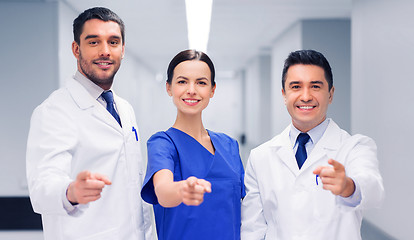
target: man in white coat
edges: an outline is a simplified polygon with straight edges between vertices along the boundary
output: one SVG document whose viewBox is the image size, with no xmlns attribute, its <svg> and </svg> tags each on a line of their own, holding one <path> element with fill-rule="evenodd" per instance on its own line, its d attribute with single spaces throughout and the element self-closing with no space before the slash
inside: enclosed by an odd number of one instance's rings
<svg viewBox="0 0 414 240">
<path fill-rule="evenodd" d="M 120 66 L 124 53 L 124 24 L 120 18 L 110 10 L 105 8 L 91 8 L 80 14 L 73 22 L 74 40 L 72 47 L 73 53 L 77 60 L 78 70 L 72 78 L 68 80 L 66 86 L 54 92 L 40 105 L 33 111 L 27 146 L 27 174 L 30 196 L 34 211 L 42 215 L 44 238 L 48 240 L 96 239 L 103 240 L 137 240 L 152 239 L 151 212 L 149 205 L 145 205 L 139 196 L 145 166 L 141 158 L 140 141 L 138 134 L 134 111 L 128 102 L 114 94 L 111 88 L 114 77 Z"/>
<path fill-rule="evenodd" d="M 282 91 L 287 109 L 293 122 L 280 134 L 269 141 L 252 150 L 246 168 L 245 183 L 247 194 L 243 200 L 241 236 L 241 240 L 257 240 L 261 239 L 276 240 L 280 239 L 289 240 L 310 239 L 327 240 L 350 240 L 361 239 L 360 229 L 363 209 L 379 206 L 384 194 L 382 179 L 379 173 L 376 146 L 373 140 L 365 136 L 359 135 L 352 136 L 340 128 L 333 120 L 326 117 L 328 106 L 332 101 L 334 92 L 332 73 L 329 63 L 321 53 L 311 50 L 302 50 L 291 53 L 286 60 L 282 75 Z"/>
</svg>

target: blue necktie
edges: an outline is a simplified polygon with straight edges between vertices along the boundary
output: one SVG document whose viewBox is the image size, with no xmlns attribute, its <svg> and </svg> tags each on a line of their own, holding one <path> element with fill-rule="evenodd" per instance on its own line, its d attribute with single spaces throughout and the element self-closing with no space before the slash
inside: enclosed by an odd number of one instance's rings
<svg viewBox="0 0 414 240">
<path fill-rule="evenodd" d="M 116 120 L 119 124 L 122 127 L 121 123 L 120 118 L 114 107 L 114 102 L 113 95 L 112 91 L 108 90 L 110 91 L 103 92 L 101 95 L 105 100 L 107 104 L 107 109 Z"/>
<path fill-rule="evenodd" d="M 306 150 L 305 145 L 308 141 L 310 137 L 307 133 L 300 133 L 297 138 L 298 146 L 295 157 L 296 157 L 297 162 L 299 169 L 300 169 L 307 158 L 307 154 Z"/>
</svg>

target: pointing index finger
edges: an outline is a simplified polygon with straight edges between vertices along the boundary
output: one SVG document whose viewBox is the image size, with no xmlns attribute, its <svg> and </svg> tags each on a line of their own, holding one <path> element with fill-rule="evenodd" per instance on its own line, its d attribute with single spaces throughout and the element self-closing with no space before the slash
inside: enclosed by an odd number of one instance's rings
<svg viewBox="0 0 414 240">
<path fill-rule="evenodd" d="M 344 166 L 339 162 L 333 159 L 329 159 L 328 162 L 331 166 L 332 165 L 335 171 L 342 170 L 344 170 Z"/>
<path fill-rule="evenodd" d="M 94 173 L 93 176 L 96 180 L 99 180 L 103 182 L 107 185 L 111 185 L 111 182 L 108 177 L 102 174 L 98 173 Z"/>
<path fill-rule="evenodd" d="M 91 177 L 91 172 L 86 170 L 81 172 L 77 175 L 77 180 L 81 180 L 79 181 L 90 179 Z"/>
<path fill-rule="evenodd" d="M 187 182 L 188 186 L 193 187 L 194 187 L 197 181 L 197 178 L 192 176 L 192 177 L 187 178 Z"/>
<path fill-rule="evenodd" d="M 203 179 L 198 179 L 197 183 L 202 186 L 204 187 L 204 191 L 210 193 L 211 191 L 211 184 L 210 182 Z"/>
<path fill-rule="evenodd" d="M 313 174 L 317 174 L 316 175 L 320 174 L 320 173 L 323 168 L 322 166 L 318 166 L 313 172 Z"/>
</svg>

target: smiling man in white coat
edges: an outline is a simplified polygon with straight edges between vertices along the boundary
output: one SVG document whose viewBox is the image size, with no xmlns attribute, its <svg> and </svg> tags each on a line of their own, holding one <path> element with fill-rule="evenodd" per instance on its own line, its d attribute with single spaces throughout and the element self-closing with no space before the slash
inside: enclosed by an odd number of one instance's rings
<svg viewBox="0 0 414 240">
<path fill-rule="evenodd" d="M 103 240 L 144 240 L 152 239 L 151 213 L 150 207 L 141 200 L 139 192 L 141 188 L 143 172 L 145 165 L 141 158 L 140 141 L 138 134 L 134 111 L 129 103 L 115 94 L 111 88 L 114 77 L 120 66 L 125 47 L 124 24 L 118 16 L 107 8 L 91 8 L 80 14 L 73 22 L 74 41 L 72 45 L 72 51 L 77 60 L 78 71 L 67 81 L 66 86 L 54 92 L 33 111 L 27 146 L 27 174 L 30 197 L 34 211 L 42 215 L 44 238 L 48 240 L 96 239 Z"/>
<path fill-rule="evenodd" d="M 286 60 L 282 75 L 282 92 L 287 109 L 293 122 L 280 134 L 269 141 L 252 150 L 246 168 L 245 183 L 247 194 L 243 200 L 241 236 L 241 240 L 257 240 L 261 239 L 276 240 L 315 240 L 351 240 L 361 239 L 360 229 L 362 218 L 362 210 L 371 207 L 378 207 L 383 199 L 384 192 L 382 178 L 379 172 L 376 145 L 372 139 L 361 135 L 351 135 L 342 129 L 331 119 L 326 117 L 328 106 L 332 102 L 334 91 L 332 71 L 328 62 L 322 54 L 313 50 L 301 50 L 291 53 Z"/>
</svg>

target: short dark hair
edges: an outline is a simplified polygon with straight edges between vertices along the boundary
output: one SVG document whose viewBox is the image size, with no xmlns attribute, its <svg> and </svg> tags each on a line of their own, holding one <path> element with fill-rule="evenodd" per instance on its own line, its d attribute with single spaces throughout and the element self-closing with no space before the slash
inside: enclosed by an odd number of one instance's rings
<svg viewBox="0 0 414 240">
<path fill-rule="evenodd" d="M 195 60 L 202 61 L 206 63 L 210 69 L 211 75 L 211 82 L 212 86 L 215 86 L 215 70 L 214 65 L 212 61 L 207 54 L 204 53 L 200 51 L 192 50 L 184 50 L 179 53 L 173 58 L 169 64 L 167 71 L 167 84 L 171 84 L 173 76 L 174 70 L 179 63 L 190 60 Z"/>
<path fill-rule="evenodd" d="M 109 9 L 108 8 L 100 7 L 95 7 L 86 10 L 82 13 L 75 19 L 73 23 L 73 28 L 74 40 L 79 46 L 80 42 L 80 35 L 82 34 L 83 30 L 84 23 L 89 20 L 94 19 L 98 19 L 106 22 L 109 21 L 117 22 L 120 28 L 122 39 L 122 43 L 125 44 L 125 27 L 124 23 L 120 17 Z"/>
<path fill-rule="evenodd" d="M 315 65 L 321 67 L 324 71 L 325 77 L 328 83 L 329 89 L 330 91 L 333 86 L 333 76 L 331 68 L 329 63 L 322 53 L 318 52 L 314 50 L 300 50 L 291 52 L 285 61 L 283 70 L 282 75 L 282 87 L 284 91 L 285 89 L 286 75 L 288 70 L 291 66 L 299 64 L 310 65 Z"/>
</svg>

